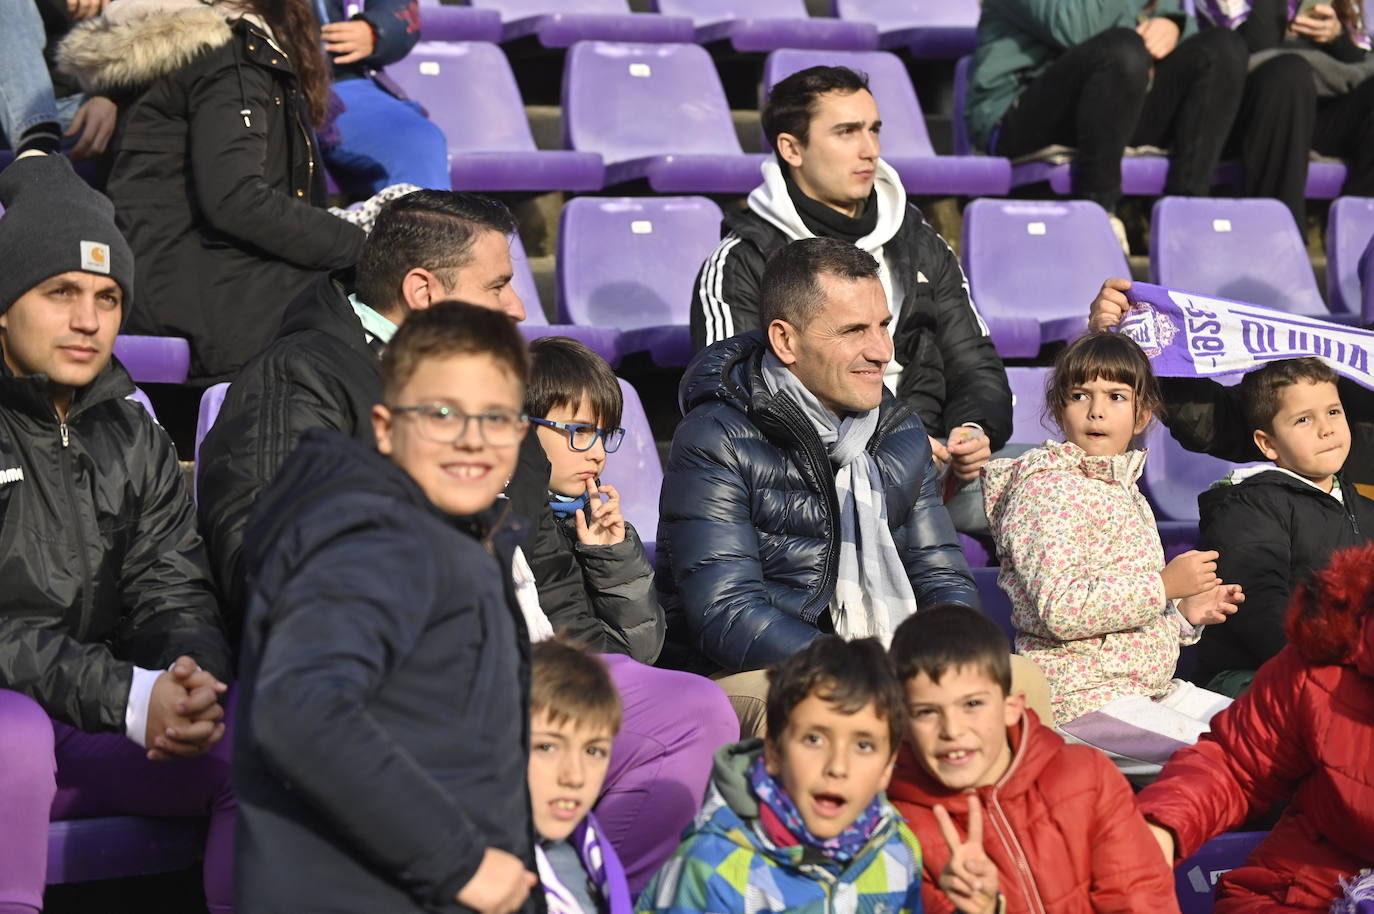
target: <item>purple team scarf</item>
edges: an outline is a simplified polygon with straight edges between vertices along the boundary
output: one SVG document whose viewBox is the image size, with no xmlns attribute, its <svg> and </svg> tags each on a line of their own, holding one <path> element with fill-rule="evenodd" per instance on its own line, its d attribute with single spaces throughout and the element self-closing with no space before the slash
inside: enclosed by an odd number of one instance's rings
<svg viewBox="0 0 1374 914">
<path fill-rule="evenodd" d="M 1338 373 L 1368 388 L 1374 388 L 1374 375 L 1369 358 L 1374 349 L 1374 332 L 1335 324 L 1320 319 L 1136 282 L 1126 295 L 1132 306 L 1118 328 L 1120 332 L 1136 341 L 1150 359 L 1156 375 L 1167 377 L 1212 377 L 1248 372 L 1276 360 L 1308 356 L 1319 357 Z"/>
<path fill-rule="evenodd" d="M 829 858 L 841 864 L 848 864 L 863 850 L 883 820 L 884 807 L 881 794 L 876 795 L 868 806 L 849 827 L 833 838 L 822 840 L 815 837 L 806 826 L 797 807 L 780 784 L 768 773 L 764 759 L 761 755 L 749 769 L 749 776 L 755 795 L 802 845 L 816 849 Z"/>
</svg>

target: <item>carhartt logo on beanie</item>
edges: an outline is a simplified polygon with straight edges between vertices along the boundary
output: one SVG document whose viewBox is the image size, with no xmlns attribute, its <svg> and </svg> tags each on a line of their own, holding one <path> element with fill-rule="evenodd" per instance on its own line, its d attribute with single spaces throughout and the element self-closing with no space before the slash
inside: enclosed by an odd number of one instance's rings
<svg viewBox="0 0 1374 914">
<path fill-rule="evenodd" d="M 5 208 L 0 220 L 0 313 L 7 309 L 21 296 L 48 278 L 70 271 L 84 271 L 109 276 L 122 286 L 126 303 L 133 298 L 134 260 L 132 251 L 115 224 L 113 203 L 79 178 L 64 155 L 45 155 L 20 158 L 0 173 L 0 204 Z"/>
</svg>

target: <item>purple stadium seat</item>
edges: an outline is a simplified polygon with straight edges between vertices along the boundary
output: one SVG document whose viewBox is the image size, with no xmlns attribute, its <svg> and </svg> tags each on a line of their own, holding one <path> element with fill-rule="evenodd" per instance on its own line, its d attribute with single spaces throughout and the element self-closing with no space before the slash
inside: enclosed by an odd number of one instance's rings
<svg viewBox="0 0 1374 914">
<path fill-rule="evenodd" d="M 498 11 L 502 20 L 502 41 L 508 42 L 533 36 L 544 48 L 567 48 L 580 41 L 595 40 L 625 42 L 691 42 L 695 32 L 691 20 L 684 17 L 631 13 L 626 0 L 469 0 L 471 6 Z"/>
<path fill-rule="evenodd" d="M 547 320 L 522 242 L 517 234 L 511 237 L 511 257 L 514 270 L 514 277 L 512 283 L 526 310 L 526 319 L 518 326 L 527 341 L 552 336 L 565 336 L 583 343 L 614 366 L 620 361 L 617 346 L 619 330 L 609 327 L 587 327 L 568 324 L 550 325 Z"/>
<path fill-rule="evenodd" d="M 1217 879 L 1223 874 L 1243 864 L 1250 854 L 1266 836 L 1268 832 L 1228 832 L 1214 838 L 1175 868 L 1176 892 L 1182 914 L 1210 914 L 1213 908 Z"/>
<path fill-rule="evenodd" d="M 431 120 L 442 129 L 448 142 L 451 188 L 495 192 L 564 190 L 569 191 L 600 190 L 604 182 L 604 166 L 600 156 L 589 152 L 536 149 L 521 96 L 507 58 L 495 44 L 480 42 L 436 42 L 427 40 L 418 43 L 405 58 L 386 70 L 411 98 L 425 107 Z"/>
<path fill-rule="evenodd" d="M 1327 160 L 1310 162 L 1304 196 L 1308 199 L 1335 199 L 1339 197 L 1348 173 L 1348 167 L 1344 162 Z"/>
<path fill-rule="evenodd" d="M 1051 438 L 1057 439 L 1061 436 L 1055 425 L 1053 417 L 1044 415 L 1046 399 L 1044 391 L 1050 369 L 1042 367 L 1008 367 L 1006 371 L 1013 397 L 1013 427 L 1011 441 L 1021 444 L 1033 444 L 1038 445 Z"/>
<path fill-rule="evenodd" d="M 1358 197 L 1342 197 L 1335 200 L 1330 209 L 1327 226 L 1327 297 L 1332 313 L 1357 313 L 1361 311 L 1363 298 L 1361 289 L 1360 266 L 1374 234 L 1374 198 Z"/>
<path fill-rule="evenodd" d="M 1366 325 L 1374 325 L 1374 239 L 1366 249 L 1359 262 L 1359 273 L 1363 294 L 1362 299 L 1363 303 L 1362 307 L 1361 322 Z"/>
<path fill-rule="evenodd" d="M 193 494 L 198 494 L 199 470 L 199 454 L 203 440 L 214 425 L 230 385 L 226 383 L 218 383 L 207 388 L 200 400 L 194 447 L 196 490 Z"/>
<path fill-rule="evenodd" d="M 113 348 L 115 356 L 137 384 L 150 383 L 182 384 L 186 381 L 190 364 L 190 350 L 188 340 L 177 337 L 118 335 Z"/>
<path fill-rule="evenodd" d="M 558 276 L 562 321 L 591 327 L 617 327 L 621 332 L 618 348 L 622 356 L 646 350 L 656 364 L 666 367 L 684 366 L 692 355 L 689 327 L 689 310 L 694 279 L 701 265 L 718 243 L 721 211 L 712 201 L 701 197 L 657 198 L 604 198 L 582 197 L 568 201 L 562 212 L 559 231 Z"/>
<path fill-rule="evenodd" d="M 968 75 L 972 60 L 972 55 L 960 57 L 955 66 L 952 93 L 952 145 L 956 155 L 964 156 L 978 154 L 982 151 L 972 148 L 964 113 L 967 94 Z"/>
<path fill-rule="evenodd" d="M 444 5 L 439 5 L 436 0 L 434 4 L 422 3 L 420 7 L 421 37 L 423 41 L 469 41 L 500 42 L 502 31 L 500 14 L 494 10 Z"/>
<path fill-rule="evenodd" d="M 600 153 L 606 164 L 607 185 L 642 179 L 657 193 L 747 193 L 761 183 L 760 166 L 767 156 L 742 153 L 721 83 L 707 50 L 695 44 L 617 44 L 605 42 L 580 42 L 566 56 L 563 86 L 564 144 L 567 148 Z"/>
<path fill-rule="evenodd" d="M 151 401 L 143 391 L 136 387 L 133 393 L 126 398 L 132 400 L 142 406 L 145 410 L 152 418 L 156 422 L 158 419 L 155 409 Z"/>
<path fill-rule="evenodd" d="M 876 23 L 880 32 L 880 46 L 887 49 L 905 48 L 916 58 L 952 59 L 971 53 L 976 45 L 976 28 L 980 14 L 979 0 L 832 0 L 832 12 L 839 19 Z"/>
<path fill-rule="evenodd" d="M 1288 208 L 1276 200 L 1164 197 L 1155 203 L 1151 225 L 1150 264 L 1152 281 L 1170 288 L 1261 305 L 1303 315 L 1332 317 L 1321 297 L 1302 236 Z"/>
<path fill-rule="evenodd" d="M 1039 202 L 979 199 L 970 203 L 964 213 L 962 254 L 974 301 L 989 324 L 999 352 L 1008 357 L 1034 357 L 1042 343 L 1070 340 L 1086 330 L 1088 307 L 1105 277 L 1130 275 L 1128 264 L 1102 207 L 1090 201 Z M 1032 335 L 1024 326 L 1026 321 L 1039 321 L 1038 333 Z"/>
<path fill-rule="evenodd" d="M 997 584 L 997 578 L 1000 571 L 1000 566 L 970 568 L 979 594 L 983 613 L 988 616 L 1000 626 L 1009 638 L 1014 640 L 1015 632 L 1011 619 L 1012 609 L 1010 600 Z"/>
<path fill-rule="evenodd" d="M 780 50 L 770 54 L 765 62 L 763 84 L 765 92 L 788 75 L 816 65 L 845 66 L 868 75 L 882 121 L 883 158 L 898 172 L 907 191 L 913 194 L 939 194 L 977 196 L 1003 196 L 1009 191 L 1011 184 L 1011 165 L 1005 158 L 989 156 L 938 156 L 932 146 L 918 99 L 905 66 L 894 54 L 884 51 L 854 52 L 827 52 Z"/>
<path fill-rule="evenodd" d="M 1196 524 L 1199 518 L 1197 496 L 1233 469 L 1254 464 L 1235 464 L 1204 454 L 1186 451 L 1160 422 L 1154 422 L 1144 435 L 1143 444 L 1150 452 L 1138 485 L 1154 509 L 1159 521 L 1181 521 Z"/>
<path fill-rule="evenodd" d="M 46 883 L 51 885 L 121 878 L 184 870 L 200 860 L 204 843 L 205 819 L 192 818 L 110 817 L 50 823 L 48 831 L 48 857 Z"/>
<path fill-rule="evenodd" d="M 702 45 L 727 40 L 734 51 L 745 53 L 767 52 L 782 48 L 803 48 L 819 50 L 868 50 L 878 47 L 878 28 L 871 23 L 809 17 L 803 0 L 650 0 L 651 8 L 661 13 L 692 18 L 695 27 L 696 41 Z"/>
<path fill-rule="evenodd" d="M 623 379 L 619 379 L 623 400 L 621 425 L 627 430 L 621 447 L 615 454 L 609 455 L 603 481 L 616 486 L 621 496 L 622 511 L 627 521 L 634 526 L 645 546 L 651 566 L 653 564 L 658 523 L 659 498 L 663 480 L 663 470 L 655 441 L 639 396 L 635 388 Z"/>
</svg>

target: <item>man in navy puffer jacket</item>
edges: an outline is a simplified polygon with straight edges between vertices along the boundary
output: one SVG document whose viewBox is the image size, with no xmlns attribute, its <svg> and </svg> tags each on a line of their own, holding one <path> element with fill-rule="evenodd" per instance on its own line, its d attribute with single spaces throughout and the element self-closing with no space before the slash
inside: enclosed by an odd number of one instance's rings
<svg viewBox="0 0 1374 914">
<path fill-rule="evenodd" d="M 702 654 L 714 669 L 755 671 L 789 656 L 823 632 L 884 637 L 919 605 L 953 602 L 978 607 L 975 588 L 941 495 L 927 434 L 919 418 L 883 387 L 883 370 L 894 354 L 886 324 L 891 318 L 873 257 L 852 245 L 824 237 L 795 241 L 772 257 L 763 275 L 761 330 L 721 341 L 700 353 L 688 368 L 679 392 L 685 416 L 674 437 L 661 496 L 657 578 L 677 650 L 673 660 L 701 668 Z"/>
</svg>

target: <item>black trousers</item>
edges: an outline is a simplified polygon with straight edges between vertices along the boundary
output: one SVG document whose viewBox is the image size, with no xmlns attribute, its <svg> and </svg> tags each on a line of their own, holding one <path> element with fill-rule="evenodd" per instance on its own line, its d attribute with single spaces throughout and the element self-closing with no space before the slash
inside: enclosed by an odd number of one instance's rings
<svg viewBox="0 0 1374 914">
<path fill-rule="evenodd" d="M 1170 149 L 1170 163 L 1165 194 L 1206 196 L 1242 99 L 1247 53 L 1243 40 L 1233 32 L 1212 28 L 1182 42 L 1164 60 L 1154 61 L 1146 51 L 1142 39 L 1130 28 L 1110 29 L 1068 50 L 1028 85 L 1001 123 L 994 153 L 1014 158 L 1055 143 L 1077 148 L 1074 196 L 1097 201 L 1110 211 L 1121 196 L 1121 156 L 1126 145 L 1154 145 Z"/>
</svg>

